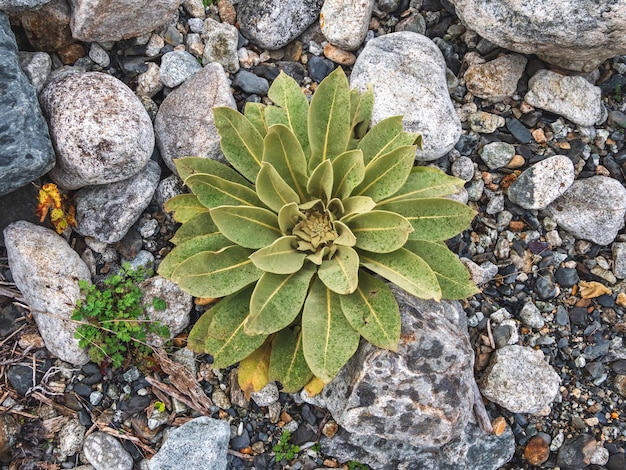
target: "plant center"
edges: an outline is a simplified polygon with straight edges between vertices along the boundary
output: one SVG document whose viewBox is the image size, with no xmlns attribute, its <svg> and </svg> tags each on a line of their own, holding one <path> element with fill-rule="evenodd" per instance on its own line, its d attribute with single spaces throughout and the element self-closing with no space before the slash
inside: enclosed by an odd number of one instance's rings
<svg viewBox="0 0 626 470">
<path fill-rule="evenodd" d="M 338 235 L 334 228 L 328 211 L 315 208 L 305 212 L 306 217 L 297 224 L 291 233 L 299 238 L 297 249 L 301 251 L 308 251 L 315 253 L 322 249 L 331 245 Z"/>
</svg>

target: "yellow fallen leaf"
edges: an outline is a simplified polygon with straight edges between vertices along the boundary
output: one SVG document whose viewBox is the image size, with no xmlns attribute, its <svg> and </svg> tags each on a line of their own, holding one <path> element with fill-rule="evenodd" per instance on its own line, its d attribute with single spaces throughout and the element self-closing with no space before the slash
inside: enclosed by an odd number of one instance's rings
<svg viewBox="0 0 626 470">
<path fill-rule="evenodd" d="M 271 352 L 271 343 L 267 340 L 261 347 L 241 361 L 238 372 L 238 382 L 247 400 L 249 400 L 252 393 L 257 392 L 267 385 L 269 381 L 269 367 Z"/>
<path fill-rule="evenodd" d="M 583 298 L 589 299 L 598 297 L 605 294 L 612 294 L 612 290 L 600 283 L 595 281 L 585 282 L 587 281 L 580 281 L 579 283 L 580 293 Z"/>
<path fill-rule="evenodd" d="M 307 383 L 308 384 L 304 387 L 309 396 L 314 396 L 321 392 L 325 384 L 324 383 L 321 379 L 315 376 Z"/>
<path fill-rule="evenodd" d="M 35 213 L 40 219 L 42 223 L 50 211 L 50 221 L 59 235 L 69 227 L 74 227 L 77 225 L 75 219 L 75 209 L 71 204 L 68 197 L 60 192 L 56 184 L 49 183 L 40 188 L 37 199 L 38 205 Z"/>
</svg>

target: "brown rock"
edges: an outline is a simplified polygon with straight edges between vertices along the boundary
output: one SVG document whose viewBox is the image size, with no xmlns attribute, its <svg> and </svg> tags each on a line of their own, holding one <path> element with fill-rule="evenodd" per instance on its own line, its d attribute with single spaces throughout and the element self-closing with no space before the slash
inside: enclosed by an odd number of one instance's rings
<svg viewBox="0 0 626 470">
<path fill-rule="evenodd" d="M 20 432 L 20 426 L 16 420 L 11 415 L 5 414 L 0 415 L 0 462 L 11 462 L 11 449 L 15 443 L 15 436 Z"/>
<path fill-rule="evenodd" d="M 622 396 L 626 397 L 626 375 L 617 375 L 614 382 L 615 384 L 616 389 Z"/>
<path fill-rule="evenodd" d="M 524 457 L 530 464 L 535 466 L 540 465 L 546 461 L 549 458 L 550 452 L 548 443 L 540 436 L 533 436 L 527 444 L 524 453 Z"/>
<path fill-rule="evenodd" d="M 55 52 L 65 46 L 75 41 L 70 28 L 70 20 L 71 10 L 66 0 L 53 0 L 38 10 L 22 12 L 18 15 L 29 41 L 34 49 L 49 52 Z"/>
<path fill-rule="evenodd" d="M 293 41 L 287 45 L 284 49 L 284 60 L 296 62 L 300 61 L 302 53 L 302 41 Z"/>
<path fill-rule="evenodd" d="M 221 21 L 235 26 L 236 20 L 236 11 L 232 3 L 228 0 L 220 0 L 217 4 L 219 14 Z"/>
<path fill-rule="evenodd" d="M 506 429 L 507 425 L 506 421 L 502 416 L 498 416 L 500 417 L 495 418 L 492 423 L 493 433 L 495 436 L 499 436 L 503 434 Z"/>
<path fill-rule="evenodd" d="M 77 43 L 73 43 L 60 48 L 57 52 L 61 60 L 64 65 L 69 65 L 74 63 L 80 58 L 85 56 L 85 50 L 81 44 Z"/>
<path fill-rule="evenodd" d="M 356 60 L 356 56 L 353 54 L 329 43 L 324 48 L 324 55 L 329 59 L 336 63 L 343 65 L 353 65 Z"/>
<path fill-rule="evenodd" d="M 509 54 L 485 63 L 472 65 L 467 70 L 464 75 L 468 91 L 475 96 L 494 102 L 500 101 L 505 98 L 511 96 L 516 92 L 517 84 L 525 68 L 527 60 L 524 56 L 517 54 Z"/>
</svg>

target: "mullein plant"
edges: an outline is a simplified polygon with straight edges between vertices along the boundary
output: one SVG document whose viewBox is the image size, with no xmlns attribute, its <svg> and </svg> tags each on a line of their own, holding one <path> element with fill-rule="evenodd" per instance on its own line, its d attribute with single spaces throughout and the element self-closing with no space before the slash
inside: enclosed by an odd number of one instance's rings
<svg viewBox="0 0 626 470">
<path fill-rule="evenodd" d="M 275 79 L 267 95 L 274 104 L 247 103 L 244 114 L 225 106 L 213 110 L 222 150 L 231 167 L 211 159 L 188 157 L 176 160 L 177 172 L 192 193 L 175 196 L 166 203 L 166 208 L 181 225 L 171 241 L 175 246 L 161 264 L 158 272 L 195 297 L 222 299 L 199 319 L 189 334 L 188 347 L 193 351 L 212 355 L 216 369 L 240 362 L 239 382 L 246 393 L 257 391 L 270 381 L 279 380 L 285 392 L 295 392 L 310 383 L 320 386 L 332 380 L 357 349 L 361 337 L 381 348 L 397 351 L 401 327 L 398 303 L 385 280 L 422 299 L 462 299 L 478 292 L 464 266 L 443 242 L 468 228 L 476 212 L 447 197 L 458 192 L 465 182 L 432 167 L 414 166 L 415 149 L 421 145 L 421 135 L 403 131 L 401 116 L 386 118 L 369 129 L 373 104 L 373 92 L 352 90 L 344 73 L 339 67 L 320 83 L 309 102 L 297 83 L 283 72 Z"/>
</svg>

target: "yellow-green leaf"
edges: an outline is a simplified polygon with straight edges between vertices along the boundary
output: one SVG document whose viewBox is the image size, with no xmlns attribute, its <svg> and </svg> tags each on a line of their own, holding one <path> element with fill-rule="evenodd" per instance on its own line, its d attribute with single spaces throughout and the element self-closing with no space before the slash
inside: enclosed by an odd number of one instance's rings
<svg viewBox="0 0 626 470">
<path fill-rule="evenodd" d="M 399 147 L 406 146 L 417 145 L 421 148 L 421 135 L 403 131 L 402 116 L 392 116 L 375 124 L 365 136 L 360 141 L 357 148 L 362 150 L 364 157 L 364 161 L 366 165 L 377 158 L 394 150 Z"/>
<path fill-rule="evenodd" d="M 334 178 L 332 196 L 340 199 L 344 199 L 348 197 L 357 186 L 363 181 L 365 174 L 365 166 L 363 162 L 363 156 L 361 150 L 351 150 L 338 155 L 332 162 Z"/>
<path fill-rule="evenodd" d="M 255 285 L 250 285 L 240 291 L 227 296 L 210 309 L 214 311 L 213 319 L 207 331 L 207 335 L 216 339 L 224 340 L 231 336 L 234 330 L 238 328 L 242 321 L 242 318 L 248 318 L 250 298 Z"/>
<path fill-rule="evenodd" d="M 251 188 L 250 182 L 235 170 L 221 162 L 205 157 L 182 157 L 174 160 L 180 179 L 184 182 L 191 176 L 197 174 L 210 174 L 232 182 L 240 184 Z"/>
<path fill-rule="evenodd" d="M 224 236 L 238 245 L 247 248 L 257 249 L 270 245 L 281 236 L 278 226 L 278 219 L 277 215 L 266 209 L 257 207 L 239 206 L 228 206 L 224 205 L 211 210 L 211 216 L 215 224 Z"/>
<path fill-rule="evenodd" d="M 210 174 L 195 174 L 187 178 L 186 183 L 202 204 L 210 209 L 223 205 L 243 205 L 256 207 L 262 205 L 262 203 L 254 191 L 247 187 Z"/>
<path fill-rule="evenodd" d="M 449 250 L 445 244 L 421 240 L 419 241 L 410 241 L 404 246 L 409 250 L 422 258 L 430 267 L 438 278 L 442 293 L 442 298 L 454 300 L 463 299 L 472 296 L 480 291 L 472 281 L 467 269 L 455 254 Z"/>
<path fill-rule="evenodd" d="M 216 252 L 201 252 L 189 258 L 180 264 L 172 274 L 171 280 L 179 285 L 183 290 L 196 297 L 207 298 L 219 298 L 230 294 L 258 280 L 262 273 L 252 262 L 249 258 L 252 251 L 238 246 L 231 246 Z"/>
<path fill-rule="evenodd" d="M 313 374 L 318 377 L 325 383 L 330 382 L 357 350 L 359 343 L 360 335 L 350 326 L 341 309 L 339 296 L 326 287 L 318 278 L 313 284 L 304 305 L 302 317 L 303 350 L 306 361 Z"/>
<path fill-rule="evenodd" d="M 388 253 L 400 248 L 405 244 L 413 228 L 409 222 L 401 215 L 391 212 L 374 210 L 370 212 L 356 215 L 347 221 L 348 226 L 356 237 L 356 247 L 369 251 L 380 253 Z"/>
<path fill-rule="evenodd" d="M 352 232 L 350 228 L 346 224 L 341 221 L 333 221 L 333 226 L 338 235 L 338 237 L 332 242 L 336 245 L 341 245 L 349 247 L 355 246 L 357 241 L 356 236 Z"/>
<path fill-rule="evenodd" d="M 273 82 L 268 92 L 268 96 L 276 106 L 268 106 L 266 110 L 266 118 L 269 126 L 276 124 L 282 124 L 288 127 L 294 134 L 297 138 L 304 152 L 308 155 L 309 151 L 309 143 L 307 129 L 307 123 L 309 108 L 309 104 L 306 97 L 295 80 L 282 71 L 279 75 Z"/>
<path fill-rule="evenodd" d="M 161 262 L 158 269 L 158 273 L 162 276 L 169 279 L 178 266 L 187 259 L 196 254 L 205 251 L 218 251 L 228 246 L 232 245 L 232 242 L 219 233 L 208 233 L 206 234 L 197 236 L 184 241 L 172 249 L 168 255 Z"/>
<path fill-rule="evenodd" d="M 173 237 L 169 241 L 175 245 L 178 245 L 194 237 L 211 233 L 217 232 L 218 230 L 211 218 L 210 213 L 207 211 L 198 214 L 192 218 L 184 222 Z"/>
<path fill-rule="evenodd" d="M 169 199 L 164 205 L 165 211 L 173 213 L 172 217 L 176 222 L 185 223 L 197 215 L 203 213 L 208 213 L 209 209 L 200 203 L 197 197 L 193 194 L 180 194 L 182 195 L 177 195 Z"/>
<path fill-rule="evenodd" d="M 305 154 L 295 134 L 287 127 L 281 124 L 277 124 L 270 127 L 264 141 L 264 146 L 263 161 L 272 164 L 276 170 L 282 177 L 298 194 L 301 200 L 306 200 L 307 167 L 307 163 Z"/>
<path fill-rule="evenodd" d="M 474 217 L 476 212 L 467 206 L 454 200 L 443 198 L 429 198 L 425 199 L 404 200 L 384 205 L 383 209 L 403 215 L 411 224 L 415 230 L 409 236 L 409 240 L 419 240 L 442 241 L 453 237 L 469 227 Z"/>
<path fill-rule="evenodd" d="M 308 134 L 311 151 L 311 158 L 309 164 L 309 169 L 316 168 L 322 161 L 332 159 L 347 149 L 351 133 L 350 108 L 350 94 L 348 81 L 341 67 L 338 67 L 325 78 L 317 88 L 311 100 L 308 117 Z"/>
<path fill-rule="evenodd" d="M 265 111 L 266 107 L 263 103 L 247 102 L 244 109 L 244 114 L 245 116 L 255 128 L 261 136 L 265 136 L 267 132 L 267 124 L 265 116 Z"/>
<path fill-rule="evenodd" d="M 390 281 L 411 294 L 424 299 L 434 299 L 438 301 L 441 299 L 441 289 L 435 274 L 424 260 L 410 251 L 404 248 L 400 249 L 390 253 L 359 252 L 360 261 L 362 265 Z"/>
<path fill-rule="evenodd" d="M 238 383 L 246 398 L 250 399 L 252 393 L 259 391 L 269 383 L 269 366 L 272 349 L 270 340 L 266 340 L 264 344 L 250 355 L 241 360 L 238 370 Z"/>
<path fill-rule="evenodd" d="M 264 271 L 276 274 L 290 274 L 295 272 L 302 268 L 307 253 L 296 250 L 297 242 L 297 237 L 293 236 L 283 236 L 275 241 L 270 245 L 263 248 L 253 253 L 250 257 L 251 261 L 260 269 Z"/>
<path fill-rule="evenodd" d="M 365 169 L 365 176 L 363 182 L 351 193 L 355 196 L 369 196 L 376 202 L 384 199 L 394 194 L 403 186 L 409 175 L 414 162 L 415 152 L 415 146 L 403 146 L 381 156 L 370 162 Z"/>
<path fill-rule="evenodd" d="M 272 351 L 270 360 L 269 375 L 270 380 L 276 380 L 280 381 L 283 387 L 282 391 L 286 393 L 296 393 L 306 385 L 313 376 L 313 374 L 307 364 L 304 356 L 302 344 L 302 331 L 299 326 L 292 328 L 287 328 L 277 333 L 274 338 L 272 345 Z"/>
<path fill-rule="evenodd" d="M 394 202 L 406 200 L 439 197 L 443 197 L 455 194 L 464 186 L 465 181 L 448 175 L 437 168 L 422 166 L 416 166 L 412 170 L 406 182 L 399 190 L 390 197 L 378 203 L 378 207 Z"/>
<path fill-rule="evenodd" d="M 340 296 L 342 310 L 351 326 L 371 343 L 381 348 L 396 351 L 400 337 L 401 327 L 399 308 L 395 297 L 385 282 L 361 270 L 359 274 L 359 284 L 357 290 L 351 294 Z"/>
<path fill-rule="evenodd" d="M 286 234 L 291 232 L 295 225 L 305 218 L 305 214 L 299 210 L 298 204 L 294 203 L 291 203 L 286 205 L 279 211 L 278 216 L 278 223 L 282 234 Z"/>
<path fill-rule="evenodd" d="M 247 179 L 252 182 L 256 181 L 256 176 L 260 168 L 263 152 L 263 137 L 252 123 L 243 115 L 236 110 L 228 107 L 217 107 L 213 109 L 214 119 L 218 132 L 221 137 L 220 146 L 226 158 L 232 165 L 237 170 Z"/>
<path fill-rule="evenodd" d="M 214 315 L 214 308 L 211 308 L 201 315 L 199 319 L 197 320 L 189 334 L 187 342 L 187 348 L 198 354 L 204 354 L 205 350 L 205 343 L 210 325 L 212 323 Z"/>
<path fill-rule="evenodd" d="M 276 170 L 270 163 L 264 162 L 257 176 L 256 185 L 257 194 L 264 204 L 275 212 L 278 213 L 282 207 L 290 203 L 300 203 L 300 199 L 297 193 L 290 187 Z"/>
<path fill-rule="evenodd" d="M 267 272 L 263 274 L 257 283 L 250 301 L 250 313 L 245 328 L 246 334 L 270 334 L 283 329 L 290 325 L 300 313 L 309 289 L 310 280 L 315 272 L 315 266 L 308 263 L 295 273 L 284 275 L 279 275 Z"/>
<path fill-rule="evenodd" d="M 327 202 L 331 199 L 333 184 L 333 167 L 330 160 L 325 160 L 318 165 L 312 172 L 307 183 L 307 192 L 312 197 L 321 199 Z"/>
<path fill-rule="evenodd" d="M 352 248 L 348 246 L 338 246 L 334 255 L 330 260 L 326 259 L 322 261 L 320 268 L 318 270 L 318 278 L 331 290 L 339 294 L 346 294 L 354 292 L 358 284 L 359 257 L 356 251 Z"/>
<path fill-rule="evenodd" d="M 369 212 L 376 207 L 376 203 L 368 196 L 352 196 L 342 201 L 344 208 L 344 218 L 348 218 L 354 215 Z"/>
</svg>

